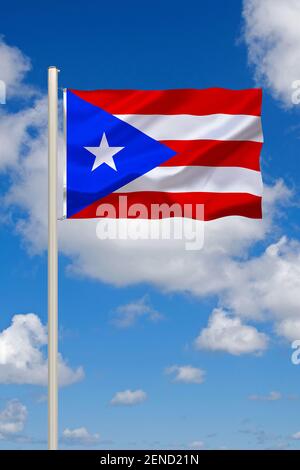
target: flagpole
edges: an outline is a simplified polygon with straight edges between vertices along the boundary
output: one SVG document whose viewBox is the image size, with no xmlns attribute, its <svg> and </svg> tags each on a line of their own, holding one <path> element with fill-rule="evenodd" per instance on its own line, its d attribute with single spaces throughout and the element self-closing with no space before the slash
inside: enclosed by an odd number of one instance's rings
<svg viewBox="0 0 300 470">
<path fill-rule="evenodd" d="M 57 236 L 57 145 L 58 123 L 58 69 L 52 66 L 48 68 L 48 450 L 57 450 L 58 446 L 58 259 Z"/>
</svg>

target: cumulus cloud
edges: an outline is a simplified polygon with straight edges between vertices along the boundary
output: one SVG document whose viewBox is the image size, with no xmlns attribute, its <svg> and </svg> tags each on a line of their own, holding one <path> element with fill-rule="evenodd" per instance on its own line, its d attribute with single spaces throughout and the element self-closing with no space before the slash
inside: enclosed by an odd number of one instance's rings
<svg viewBox="0 0 300 470">
<path fill-rule="evenodd" d="M 129 390 L 127 390 L 123 391 L 117 392 L 110 402 L 110 404 L 114 406 L 118 405 L 129 406 L 135 405 L 144 402 L 147 398 L 147 394 L 142 390 L 137 390 L 133 391 Z"/>
<path fill-rule="evenodd" d="M 204 442 L 200 440 L 197 440 L 193 441 L 187 446 L 191 449 L 202 449 L 204 446 Z"/>
<path fill-rule="evenodd" d="M 268 246 L 264 252 L 258 257 L 254 257 L 246 262 L 235 263 L 232 274 L 232 283 L 224 297 L 224 303 L 235 312 L 251 318 L 259 318 L 263 312 L 270 312 L 279 320 L 287 316 L 296 318 L 299 317 L 300 293 L 300 244 L 298 241 L 290 240 L 286 237 L 282 237 L 279 241 Z"/>
<path fill-rule="evenodd" d="M 100 441 L 100 435 L 97 433 L 93 434 L 88 431 L 85 427 L 81 427 L 72 429 L 67 428 L 63 430 L 62 441 L 66 444 L 72 446 L 76 445 L 83 446 L 92 446 L 98 444 Z"/>
<path fill-rule="evenodd" d="M 166 374 L 174 374 L 174 381 L 176 382 L 191 383 L 195 383 L 199 384 L 204 382 L 205 378 L 205 371 L 199 368 L 194 367 L 190 365 L 180 366 L 175 365 L 170 367 L 169 367 L 165 370 Z"/>
<path fill-rule="evenodd" d="M 59 222 L 59 248 L 69 261 L 68 271 L 74 275 L 83 276 L 120 286 L 138 283 L 152 283 L 164 291 L 177 291 L 194 295 L 200 299 L 217 295 L 220 305 L 234 315 L 260 321 L 271 320 L 277 333 L 289 339 L 290 335 L 287 320 L 294 321 L 300 310 L 300 281 L 298 263 L 300 255 L 299 242 L 285 238 L 275 240 L 262 252 L 260 242 L 266 243 L 267 237 L 274 237 L 276 222 L 281 205 L 287 204 L 291 196 L 291 192 L 280 179 L 271 186 L 265 185 L 264 196 L 264 221 L 233 217 L 223 218 L 205 224 L 205 237 L 203 250 L 195 251 L 185 251 L 185 240 L 99 240 L 96 235 L 97 226 L 107 222 L 96 220 L 68 220 Z M 41 97 L 35 100 L 33 105 L 0 119 L 0 135 L 14 144 L 0 147 L 0 168 L 4 171 L 9 168 L 12 182 L 4 198 L 2 206 L 6 215 L 14 219 L 16 229 L 32 253 L 42 253 L 47 247 L 47 113 L 45 98 Z M 137 224 L 146 226 L 157 232 L 169 221 L 142 221 L 128 220 L 121 222 L 131 228 Z M 137 307 L 132 306 L 122 313 L 125 325 L 143 314 L 133 312 Z M 62 189 L 63 161 L 61 144 L 59 150 L 59 185 Z M 249 257 L 249 253 L 256 245 L 260 248 L 255 256 Z M 110 220 L 111 227 L 119 228 L 120 220 Z M 10 122 L 9 127 L 6 120 L 9 116 Z"/>
<path fill-rule="evenodd" d="M 248 54 L 250 63 L 255 67 L 255 75 L 258 83 L 268 87 L 276 98 L 280 99 L 288 106 L 292 105 L 292 82 L 300 79 L 300 30 L 299 26 L 300 20 L 300 4 L 298 0 L 244 0 L 243 10 L 244 26 L 244 38 L 248 48 Z"/>
<path fill-rule="evenodd" d="M 1 141 L 0 156 L 0 171 L 16 169 L 17 165 L 26 166 L 30 164 L 29 160 L 26 164 L 26 158 L 31 155 L 33 158 L 30 163 L 34 166 L 34 171 L 38 173 L 45 170 L 44 166 L 41 162 L 41 144 L 45 149 L 47 145 L 45 129 L 47 125 L 47 101 L 44 96 L 34 102 L 30 107 L 26 107 L 13 113 L 9 112 L 7 106 L 1 108 L 0 119 L 0 137 Z M 35 138 L 32 137 L 31 132 L 33 128 L 35 133 Z"/>
<path fill-rule="evenodd" d="M 295 433 L 292 435 L 292 438 L 296 440 L 300 440 L 300 431 Z"/>
<path fill-rule="evenodd" d="M 139 318 L 143 317 L 147 317 L 151 321 L 157 321 L 161 319 L 162 315 L 153 308 L 150 303 L 148 294 L 141 298 L 124 305 L 119 306 L 114 313 L 113 324 L 121 328 L 126 328 L 132 326 Z"/>
<path fill-rule="evenodd" d="M 281 336 L 286 338 L 287 340 L 292 341 L 299 339 L 300 339 L 300 319 L 296 318 L 296 315 L 292 316 L 294 317 L 287 318 L 280 321 L 276 324 L 276 330 L 277 334 Z"/>
<path fill-rule="evenodd" d="M 267 336 L 263 333 L 258 332 L 256 328 L 248 325 L 242 324 L 240 318 L 228 316 L 222 309 L 215 309 L 209 319 L 208 326 L 202 330 L 195 341 L 195 345 L 197 349 L 204 349 L 214 351 L 223 351 L 235 355 L 254 353 L 260 352 L 266 349 L 268 340 Z"/>
<path fill-rule="evenodd" d="M 252 401 L 268 401 L 272 402 L 273 401 L 277 401 L 281 399 L 282 398 L 282 394 L 280 392 L 276 391 L 271 391 L 269 394 L 265 395 L 260 395 L 254 394 L 249 396 L 248 399 Z"/>
<path fill-rule="evenodd" d="M 26 406 L 22 404 L 19 400 L 15 399 L 9 401 L 6 405 L 4 409 L 0 411 L 0 439 L 5 439 L 10 438 L 10 439 L 22 431 L 23 431 L 26 420 L 28 414 Z"/>
<path fill-rule="evenodd" d="M 47 343 L 47 331 L 37 315 L 30 313 L 31 314 L 16 315 L 12 318 L 12 322 L 9 327 L 0 332 L 0 383 L 11 384 L 9 383 L 20 384 L 47 385 L 48 373 L 47 359 L 44 354 L 43 349 Z M 72 370 L 59 354 L 58 368 L 60 386 L 65 386 L 76 382 L 82 379 L 84 375 L 82 367 Z"/>
</svg>

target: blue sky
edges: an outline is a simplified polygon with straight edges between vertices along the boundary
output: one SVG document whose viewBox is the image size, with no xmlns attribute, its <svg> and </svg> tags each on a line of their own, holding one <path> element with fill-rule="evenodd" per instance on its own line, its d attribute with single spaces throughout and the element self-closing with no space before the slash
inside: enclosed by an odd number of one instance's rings
<svg viewBox="0 0 300 470">
<path fill-rule="evenodd" d="M 60 390 L 60 434 L 63 447 L 130 448 L 299 448 L 300 367 L 291 363 L 291 341 L 300 337 L 299 313 L 299 208 L 297 204 L 299 182 L 299 108 L 291 103 L 292 81 L 300 78 L 293 60 L 284 62 L 291 52 L 300 53 L 292 23 L 290 29 L 269 14 L 288 22 L 294 7 L 293 17 L 300 19 L 300 9 L 291 1 L 282 6 L 264 2 L 265 10 L 255 1 L 246 1 L 243 20 L 241 1 L 206 3 L 188 0 L 184 3 L 175 1 L 93 3 L 88 9 L 86 2 L 51 2 L 51 10 L 31 0 L 24 2 L 9 2 L 2 6 L 1 17 L 0 77 L 7 80 L 7 105 L 0 105 L 0 136 L 11 149 L 0 152 L 2 210 L 0 235 L 1 241 L 0 287 L 1 297 L 0 332 L 11 328 L 13 315 L 34 313 L 44 326 L 47 321 L 47 261 L 45 247 L 45 205 L 37 203 L 45 199 L 43 182 L 46 174 L 45 113 L 46 74 L 49 64 L 60 67 L 60 86 L 80 89 L 113 88 L 155 89 L 217 86 L 238 89 L 256 86 L 255 75 L 264 89 L 263 120 L 265 143 L 262 154 L 262 168 L 266 191 L 265 226 L 258 222 L 229 218 L 205 232 L 208 253 L 186 254 L 176 244 L 162 255 L 165 246 L 150 245 L 102 244 L 96 237 L 93 224 L 72 222 L 62 228 L 59 288 L 60 350 L 67 369 L 65 381 L 70 384 Z M 13 354 L 8 361 L 3 351 L 0 363 L 0 448 L 45 448 L 47 436 L 47 409 L 43 372 L 45 349 L 42 326 L 24 316 L 24 322 L 9 332 L 29 362 L 20 366 Z M 242 333 L 252 332 L 254 344 L 234 355 L 226 341 L 219 351 L 195 348 L 195 340 L 207 325 L 217 307 L 230 321 L 237 320 Z M 110 404 L 117 393 L 128 390 L 135 393 L 132 406 Z M 116 319 L 133 311 L 138 313 L 128 328 L 117 326 Z M 237 276 L 230 285 L 222 280 L 227 269 L 241 269 L 243 280 Z M 192 368 L 192 378 L 180 380 L 178 367 Z M 266 47 L 266 31 L 279 41 Z M 257 37 L 261 56 L 252 58 Z M 1 334 L 2 348 L 8 348 L 7 334 Z M 6 432 L 4 424 L 9 419 L 15 432 Z M 180 270 L 174 277 L 171 257 Z M 31 367 L 35 370 L 37 379 L 29 380 Z M 26 74 L 27 63 L 25 57 L 30 58 L 31 66 Z M 205 375 L 197 381 L 197 370 Z M 11 403 L 11 416 L 5 415 Z M 222 288 L 214 286 L 219 279 Z M 173 366 L 173 373 L 165 372 Z"/>
</svg>

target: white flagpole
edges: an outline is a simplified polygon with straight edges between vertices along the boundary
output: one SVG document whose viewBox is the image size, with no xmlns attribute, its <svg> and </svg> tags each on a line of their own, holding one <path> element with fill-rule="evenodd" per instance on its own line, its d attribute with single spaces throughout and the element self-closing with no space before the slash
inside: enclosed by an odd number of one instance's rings
<svg viewBox="0 0 300 470">
<path fill-rule="evenodd" d="M 57 450 L 58 446 L 58 259 L 57 236 L 57 145 L 58 123 L 58 69 L 52 66 L 48 68 L 48 450 Z"/>
</svg>

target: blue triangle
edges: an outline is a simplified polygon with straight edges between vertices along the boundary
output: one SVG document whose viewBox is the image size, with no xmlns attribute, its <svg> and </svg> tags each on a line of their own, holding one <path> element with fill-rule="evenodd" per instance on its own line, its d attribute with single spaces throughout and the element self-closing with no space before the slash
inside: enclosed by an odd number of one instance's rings
<svg viewBox="0 0 300 470">
<path fill-rule="evenodd" d="M 135 179 L 141 176 L 174 156 L 176 152 L 145 134 L 139 130 L 98 107 L 91 104 L 80 98 L 71 92 L 67 91 L 67 189 L 66 193 L 67 201 L 67 217 L 71 217 L 91 204 L 113 192 Z M 92 172 L 94 157 L 85 147 L 98 147 L 104 133 L 110 147 L 125 147 L 113 156 L 117 172 L 106 164 L 102 164 Z"/>
</svg>

